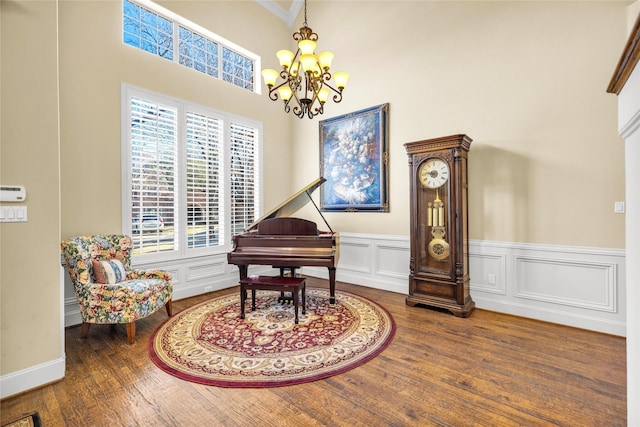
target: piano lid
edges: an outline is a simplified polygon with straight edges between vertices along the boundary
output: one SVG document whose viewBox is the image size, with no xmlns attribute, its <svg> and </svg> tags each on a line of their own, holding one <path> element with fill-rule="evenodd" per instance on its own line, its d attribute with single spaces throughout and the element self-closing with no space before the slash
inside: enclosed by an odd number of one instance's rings
<svg viewBox="0 0 640 427">
<path fill-rule="evenodd" d="M 271 218 L 288 217 L 302 208 L 310 201 L 312 202 L 322 217 L 326 225 L 332 232 L 331 228 L 313 200 L 312 201 L 311 194 L 327 180 L 323 177 L 319 177 L 311 183 L 306 186 L 282 203 L 257 220 L 247 227 L 245 231 L 248 231 L 254 228 L 261 222 Z"/>
</svg>

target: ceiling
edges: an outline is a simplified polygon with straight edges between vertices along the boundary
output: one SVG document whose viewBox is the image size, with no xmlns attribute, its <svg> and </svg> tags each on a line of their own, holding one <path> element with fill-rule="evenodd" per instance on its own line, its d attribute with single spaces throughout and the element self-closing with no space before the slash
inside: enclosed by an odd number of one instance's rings
<svg viewBox="0 0 640 427">
<path fill-rule="evenodd" d="M 287 26 L 288 26 L 290 30 L 298 14 L 304 3 L 304 0 L 255 0 L 265 8 L 284 21 Z"/>
</svg>

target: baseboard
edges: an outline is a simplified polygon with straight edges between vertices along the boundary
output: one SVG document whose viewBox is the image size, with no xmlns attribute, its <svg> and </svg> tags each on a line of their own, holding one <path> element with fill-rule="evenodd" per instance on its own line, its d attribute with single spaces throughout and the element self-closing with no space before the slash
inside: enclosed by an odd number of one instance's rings
<svg viewBox="0 0 640 427">
<path fill-rule="evenodd" d="M 625 323 L 619 321 L 600 318 L 583 314 L 568 314 L 560 310 L 556 310 L 552 308 L 546 308 L 532 307 L 522 304 L 498 301 L 494 299 L 486 298 L 476 293 L 473 298 L 477 308 L 522 317 L 588 330 L 619 336 L 625 336 L 626 330 Z"/>
<path fill-rule="evenodd" d="M 35 388 L 40 387 L 46 384 L 60 380 L 65 376 L 65 358 L 59 358 L 18 371 L 0 377 L 0 398 L 2 399 Z"/>
</svg>

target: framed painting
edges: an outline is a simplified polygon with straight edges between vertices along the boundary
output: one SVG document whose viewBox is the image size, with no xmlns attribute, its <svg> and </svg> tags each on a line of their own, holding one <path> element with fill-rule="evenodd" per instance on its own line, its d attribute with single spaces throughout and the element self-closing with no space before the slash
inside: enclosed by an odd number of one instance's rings
<svg viewBox="0 0 640 427">
<path fill-rule="evenodd" d="M 322 121 L 319 122 L 320 139 L 320 174 L 327 180 L 321 188 L 320 200 L 322 211 L 343 211 L 347 212 L 364 211 L 389 212 L 388 197 L 388 121 L 389 103 L 380 105 Z"/>
</svg>

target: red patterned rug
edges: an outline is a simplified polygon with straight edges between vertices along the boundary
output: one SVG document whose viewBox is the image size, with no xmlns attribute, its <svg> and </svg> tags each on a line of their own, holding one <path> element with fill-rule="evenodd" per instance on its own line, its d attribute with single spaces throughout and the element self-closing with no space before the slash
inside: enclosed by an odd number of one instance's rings
<svg viewBox="0 0 640 427">
<path fill-rule="evenodd" d="M 181 379 L 202 384 L 224 387 L 274 387 L 304 383 L 339 374 L 363 364 L 381 353 L 391 342 L 395 332 L 395 322 L 387 310 L 368 299 L 342 291 L 336 291 L 336 304 L 329 305 L 329 292 L 325 289 L 308 288 L 306 292 L 306 314 L 300 314 L 299 324 L 294 324 L 294 310 L 293 305 L 278 303 L 279 292 L 257 291 L 256 311 L 252 311 L 248 298 L 245 319 L 240 319 L 239 292 L 209 300 L 184 310 L 170 318 L 157 328 L 148 343 L 151 360 L 162 370 Z"/>
</svg>

